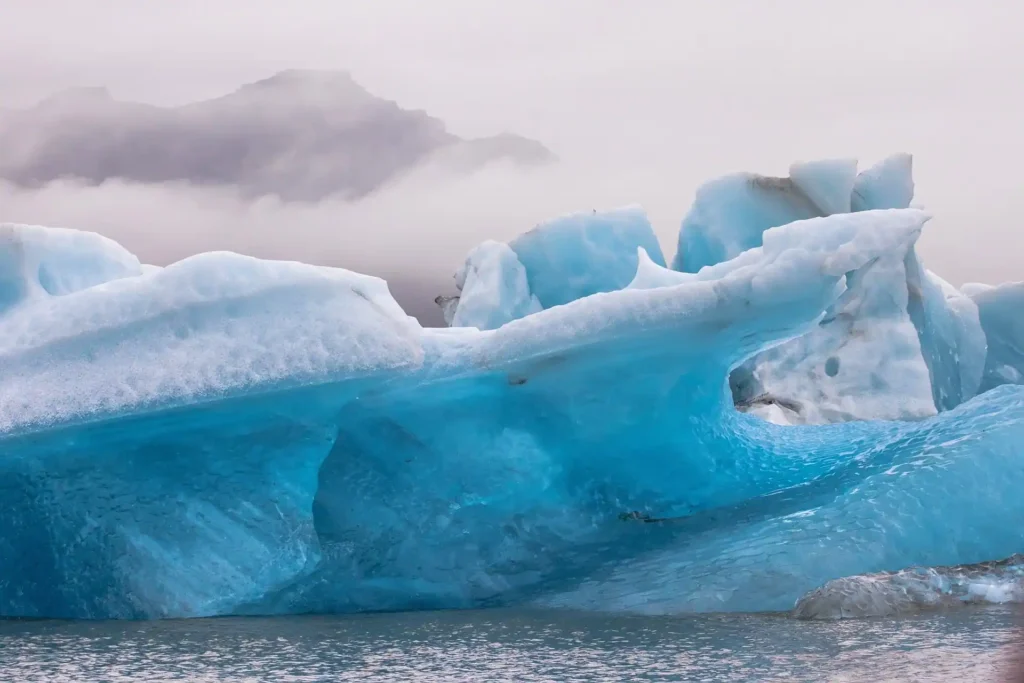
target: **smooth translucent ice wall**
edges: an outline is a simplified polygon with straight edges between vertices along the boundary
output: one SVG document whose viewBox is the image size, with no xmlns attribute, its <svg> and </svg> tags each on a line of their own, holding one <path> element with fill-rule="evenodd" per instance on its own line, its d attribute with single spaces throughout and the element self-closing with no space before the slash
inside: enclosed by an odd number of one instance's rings
<svg viewBox="0 0 1024 683">
<path fill-rule="evenodd" d="M 698 611 L 788 611 L 803 593 L 840 577 L 909 567 L 969 564 L 1010 556 L 1024 545 L 1024 528 L 1005 522 L 1024 513 L 1024 499 L 1018 494 L 1024 483 L 1024 469 L 1020 465 L 1020 444 L 1024 436 L 1024 387 L 999 387 L 953 410 L 919 422 L 855 422 L 809 428 L 778 427 L 762 423 L 760 438 L 774 440 L 777 454 L 802 448 L 818 457 L 828 450 L 836 456 L 829 473 L 794 487 L 664 524 L 648 525 L 649 549 L 554 595 L 541 596 L 536 601 L 546 606 L 669 614 Z M 841 456 L 840 442 L 850 443 L 849 455 Z"/>
<path fill-rule="evenodd" d="M 908 312 L 915 326 L 929 372 L 934 403 L 938 410 L 949 410 L 976 395 L 980 388 L 987 350 L 987 339 L 980 320 L 978 307 L 972 300 L 932 273 L 923 268 L 913 249 L 906 257 L 908 300 Z"/>
<path fill-rule="evenodd" d="M 1024 283 L 1012 283 L 994 287 L 975 286 L 969 289 L 972 299 L 976 304 L 988 343 L 988 351 L 980 390 L 985 391 L 1002 384 L 1024 384 Z"/>
<path fill-rule="evenodd" d="M 903 208 L 909 207 L 914 195 L 914 184 L 912 172 L 912 158 L 910 154 L 901 153 L 892 155 L 857 175 L 854 183 L 850 200 L 850 210 L 855 211 L 878 209 Z"/>
</svg>

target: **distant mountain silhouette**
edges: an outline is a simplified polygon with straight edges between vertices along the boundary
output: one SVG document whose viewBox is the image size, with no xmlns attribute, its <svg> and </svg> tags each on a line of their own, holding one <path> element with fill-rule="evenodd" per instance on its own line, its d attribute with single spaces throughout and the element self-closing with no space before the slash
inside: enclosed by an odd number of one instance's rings
<svg viewBox="0 0 1024 683">
<path fill-rule="evenodd" d="M 34 187 L 65 177 L 96 185 L 112 178 L 144 183 L 185 181 L 198 185 L 235 187 L 251 196 L 273 194 L 290 201 L 315 201 L 330 195 L 354 198 L 365 196 L 392 179 L 431 158 L 458 170 L 470 170 L 499 159 L 532 166 L 555 158 L 541 143 L 511 134 L 467 141 L 447 131 L 443 122 L 422 111 L 404 109 L 365 90 L 345 72 L 290 70 L 245 86 L 226 96 L 173 108 L 117 101 L 104 88 L 81 88 L 59 93 L 26 110 L 0 110 L 0 178 L 21 186 Z"/>
</svg>

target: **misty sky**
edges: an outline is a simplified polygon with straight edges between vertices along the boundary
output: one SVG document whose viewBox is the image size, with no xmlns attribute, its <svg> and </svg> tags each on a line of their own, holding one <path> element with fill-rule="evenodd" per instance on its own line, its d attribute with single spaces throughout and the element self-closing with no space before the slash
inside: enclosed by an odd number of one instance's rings
<svg viewBox="0 0 1024 683">
<path fill-rule="evenodd" d="M 557 168 L 526 174 L 503 169 L 456 181 L 422 173 L 354 207 L 334 202 L 298 207 L 267 201 L 252 205 L 233 197 L 182 187 L 53 187 L 36 192 L 0 190 L 0 219 L 88 228 L 110 234 L 149 261 L 164 262 L 201 249 L 224 248 L 265 256 L 327 262 L 388 275 L 400 270 L 443 286 L 470 246 L 485 238 L 507 239 L 551 214 L 639 202 L 647 208 L 668 254 L 675 253 L 675 233 L 700 181 L 737 169 L 784 175 L 791 160 L 855 156 L 867 165 L 896 150 L 915 154 L 916 201 L 934 212 L 920 249 L 929 267 L 953 282 L 1023 280 L 1019 216 L 1024 205 L 1024 94 L 1024 45 L 1014 3 L 928 0 L 850 2 L 723 0 L 631 3 L 613 0 L 459 0 L 358 2 L 241 0 L 150 2 L 134 0 L 13 0 L 0 7 L 0 103 L 22 106 L 69 86 L 106 85 L 117 98 L 172 105 L 217 96 L 287 68 L 347 69 L 370 92 L 441 118 L 459 136 L 484 136 L 507 130 L 541 140 L 564 160 Z"/>
</svg>

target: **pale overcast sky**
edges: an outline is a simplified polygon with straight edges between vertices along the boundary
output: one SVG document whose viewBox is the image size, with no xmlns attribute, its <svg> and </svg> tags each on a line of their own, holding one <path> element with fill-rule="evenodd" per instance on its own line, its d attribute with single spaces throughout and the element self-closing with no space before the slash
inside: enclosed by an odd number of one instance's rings
<svg viewBox="0 0 1024 683">
<path fill-rule="evenodd" d="M 78 194 L 5 197 L 18 219 L 104 229 L 153 261 L 213 246 L 284 258 L 324 258 L 383 272 L 422 260 L 425 277 L 448 276 L 470 246 L 484 238 L 509 238 L 548 214 L 637 202 L 646 206 L 669 256 L 674 252 L 676 230 L 700 181 L 737 169 L 783 175 L 790 161 L 834 156 L 859 157 L 864 165 L 898 150 L 914 153 L 918 201 L 935 213 L 920 248 L 929 267 L 953 282 L 1024 280 L 1018 235 L 1024 199 L 1024 93 L 1024 49 L 1015 2 L 932 0 L 837 2 L 825 0 L 705 0 L 628 2 L 611 0 L 282 1 L 278 0 L 8 0 L 0 4 L 0 102 L 24 106 L 63 87 L 104 84 L 118 98 L 170 105 L 216 96 L 286 68 L 346 69 L 372 93 L 441 117 L 457 135 L 476 136 L 508 130 L 540 140 L 564 159 L 560 169 L 528 178 L 491 177 L 442 188 L 427 184 L 386 194 L 357 209 L 244 211 L 217 198 L 191 198 L 178 214 L 152 207 L 176 204 L 173 197 Z M 312 245 L 303 249 L 280 239 L 281 231 Z"/>
</svg>

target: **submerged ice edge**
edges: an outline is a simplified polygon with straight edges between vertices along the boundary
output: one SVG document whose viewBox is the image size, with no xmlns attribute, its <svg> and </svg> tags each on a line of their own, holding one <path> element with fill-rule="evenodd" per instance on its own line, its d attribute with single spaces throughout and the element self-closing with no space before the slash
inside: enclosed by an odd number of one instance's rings
<svg viewBox="0 0 1024 683">
<path fill-rule="evenodd" d="M 969 604 L 1003 604 L 1024 602 L 1024 554 L 1016 554 L 1005 559 L 958 566 L 918 567 L 835 579 L 801 597 L 790 613 L 797 619 L 816 620 L 896 616 L 924 611 L 951 608 Z"/>
</svg>

